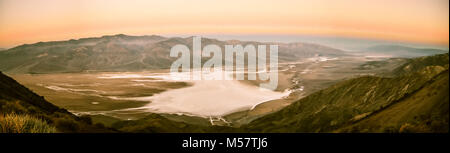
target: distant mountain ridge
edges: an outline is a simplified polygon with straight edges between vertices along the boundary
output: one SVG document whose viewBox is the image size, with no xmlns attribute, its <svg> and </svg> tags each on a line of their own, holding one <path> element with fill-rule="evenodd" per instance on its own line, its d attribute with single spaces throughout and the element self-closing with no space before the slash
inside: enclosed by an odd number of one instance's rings
<svg viewBox="0 0 450 153">
<path fill-rule="evenodd" d="M 171 47 L 178 44 L 183 44 L 192 47 L 192 37 L 182 38 L 178 37 L 168 38 L 154 35 L 148 36 L 131 36 L 120 34 L 118 35 L 106 36 L 91 38 L 83 38 L 75 40 L 43 42 L 22 45 L 0 52 L 0 71 L 11 73 L 53 73 L 74 72 L 97 71 L 136 71 L 154 69 L 162 69 L 169 68 L 173 61 L 177 59 L 169 56 Z M 293 61 L 318 55 L 323 56 L 343 56 L 347 54 L 340 50 L 314 44 L 302 43 L 264 43 L 234 40 L 226 41 L 221 41 L 214 39 L 202 38 L 202 46 L 213 44 L 220 46 L 224 53 L 224 45 L 229 44 L 241 44 L 244 46 L 248 44 L 258 45 L 263 44 L 275 44 L 279 45 L 279 61 Z"/>
<path fill-rule="evenodd" d="M 450 52 L 447 50 L 436 49 L 430 48 L 416 48 L 404 46 L 396 45 L 376 45 L 365 49 L 365 51 L 370 52 L 372 52 L 380 54 L 384 54 L 393 55 L 397 57 L 404 57 L 408 58 L 415 57 L 424 56 L 428 56 L 438 54 L 442 54 Z"/>
</svg>

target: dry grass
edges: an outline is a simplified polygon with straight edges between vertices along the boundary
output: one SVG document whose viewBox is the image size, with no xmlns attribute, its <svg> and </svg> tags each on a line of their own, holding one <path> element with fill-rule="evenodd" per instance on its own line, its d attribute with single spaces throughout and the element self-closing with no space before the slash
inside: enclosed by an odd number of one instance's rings
<svg viewBox="0 0 450 153">
<path fill-rule="evenodd" d="M 51 126 L 44 121 L 33 117 L 29 115 L 21 115 L 13 113 L 11 114 L 0 115 L 0 133 L 56 133 L 56 128 L 52 126 Z"/>
</svg>

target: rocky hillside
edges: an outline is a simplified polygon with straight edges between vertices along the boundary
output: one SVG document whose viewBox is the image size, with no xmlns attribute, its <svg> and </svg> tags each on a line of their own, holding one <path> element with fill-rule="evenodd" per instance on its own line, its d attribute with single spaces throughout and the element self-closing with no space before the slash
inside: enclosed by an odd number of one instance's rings
<svg viewBox="0 0 450 153">
<path fill-rule="evenodd" d="M 448 92 L 448 54 L 442 54 L 429 57 L 424 57 L 413 59 L 393 72 L 398 76 L 389 78 L 370 76 L 362 77 L 349 80 L 338 83 L 330 87 L 310 95 L 275 113 L 260 118 L 243 127 L 248 131 L 255 132 L 331 132 L 335 131 L 342 132 L 448 132 L 449 105 Z M 408 72 L 403 70 L 408 68 Z"/>
<path fill-rule="evenodd" d="M 448 84 L 449 78 L 448 70 L 433 78 L 430 82 L 426 84 L 418 91 L 405 97 L 388 107 L 373 113 L 373 114 L 363 119 L 354 121 L 350 124 L 338 129 L 333 132 L 448 132 L 449 126 L 448 122 L 449 116 L 449 94 L 448 96 L 449 88 Z"/>
<path fill-rule="evenodd" d="M 417 58 L 411 59 L 407 59 L 406 58 L 407 62 L 399 67 L 396 68 L 392 73 L 392 74 L 397 75 L 404 75 L 415 72 L 423 73 L 434 70 L 447 69 L 448 69 L 449 59 L 448 52 L 447 54 L 443 54 L 432 56 L 419 57 Z"/>
<path fill-rule="evenodd" d="M 21 85 L 13 79 L 7 76 L 0 72 L 0 116 L 6 115 L 7 116 L 13 114 L 24 115 L 35 118 L 43 120 L 56 128 L 57 132 L 113 132 L 116 130 L 108 129 L 101 125 L 93 125 L 91 119 L 88 117 L 78 117 L 69 112 L 54 105 L 45 100 L 44 97 L 38 95 L 33 92 L 27 88 Z"/>
<path fill-rule="evenodd" d="M 33 44 L 28 44 L 19 46 L 0 52 L 0 71 L 11 73 L 49 73 L 72 72 L 97 71 L 137 71 L 149 69 L 154 69 L 169 68 L 173 61 L 178 58 L 169 57 L 171 47 L 178 44 L 183 44 L 192 47 L 192 37 L 184 38 L 175 37 L 169 38 L 158 36 L 129 36 L 121 34 L 120 35 L 106 36 L 95 38 L 84 38 L 76 40 L 45 42 L 41 42 Z M 279 61 L 293 61 L 317 55 L 328 56 L 341 56 L 346 54 L 339 50 L 319 45 L 303 43 L 295 43 L 285 44 L 279 43 Z M 210 44 L 219 45 L 224 52 L 224 45 L 229 44 L 240 44 L 244 45 L 251 44 L 255 45 L 264 44 L 276 44 L 274 43 L 244 42 L 235 40 L 227 41 L 221 41 L 214 39 L 202 38 L 202 46 Z"/>
</svg>

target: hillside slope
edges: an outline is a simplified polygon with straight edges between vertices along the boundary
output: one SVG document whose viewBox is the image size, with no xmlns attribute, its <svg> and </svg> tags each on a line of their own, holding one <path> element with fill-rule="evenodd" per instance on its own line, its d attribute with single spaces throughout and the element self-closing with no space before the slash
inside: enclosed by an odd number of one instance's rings
<svg viewBox="0 0 450 153">
<path fill-rule="evenodd" d="M 434 59 L 435 62 L 426 62 L 409 73 L 401 74 L 395 71 L 393 73 L 399 74 L 398 77 L 388 78 L 369 76 L 352 79 L 338 83 L 330 87 L 310 95 L 275 113 L 257 119 L 243 127 L 248 131 L 255 132 L 331 132 L 344 127 L 343 131 L 350 132 L 378 132 L 382 131 L 403 132 L 400 128 L 407 123 L 416 127 L 424 127 L 422 128 L 414 128 L 413 132 L 448 132 L 448 95 L 444 97 L 443 93 L 448 91 L 448 54 L 443 54 L 427 57 L 414 59 L 408 63 L 419 63 L 427 58 Z M 347 130 L 352 124 L 377 114 L 382 117 L 377 120 L 380 125 L 392 116 L 387 116 L 389 110 L 396 110 L 408 114 L 406 116 L 414 118 L 416 116 L 425 117 L 417 123 L 409 123 L 407 118 L 401 118 L 391 123 L 389 127 L 379 126 L 375 126 L 367 129 L 365 125 L 371 125 L 371 120 L 360 122 L 361 126 L 355 125 L 357 127 L 352 130 Z M 412 97 L 421 101 L 428 109 L 421 106 L 424 110 L 416 110 L 414 106 L 407 105 L 412 101 L 407 97 Z M 428 127 L 428 123 L 432 123 L 439 124 L 439 126 L 433 125 L 433 127 L 442 127 L 439 129 Z M 404 106 L 402 109 L 393 107 L 397 105 Z M 426 122 L 427 126 L 421 124 Z M 447 60 L 447 63 L 440 62 Z M 428 90 L 431 88 L 435 90 Z"/>
<path fill-rule="evenodd" d="M 436 77 L 428 84 L 418 91 L 393 104 L 385 109 L 377 112 L 348 126 L 346 126 L 335 131 L 336 132 L 448 132 L 449 128 L 448 120 L 449 122 L 449 83 L 448 85 L 449 77 L 448 69 L 446 72 L 442 73 Z"/>
<path fill-rule="evenodd" d="M 78 117 L 69 112 L 54 105 L 45 100 L 44 97 L 38 95 L 31 91 L 27 88 L 21 85 L 13 79 L 7 76 L 0 72 L 0 115 L 17 114 L 30 115 L 28 116 L 40 119 L 45 121 L 53 126 L 55 126 L 58 132 L 114 132 L 114 130 L 108 129 L 100 125 L 92 125 L 90 117 Z"/>
<path fill-rule="evenodd" d="M 406 58 L 407 62 L 399 67 L 395 68 L 392 73 L 392 74 L 397 76 L 406 75 L 410 73 L 412 73 L 418 70 L 426 71 L 427 69 L 438 68 L 436 67 L 442 66 L 442 68 L 446 68 L 446 64 L 448 69 L 449 59 L 448 53 L 446 54 L 442 54 L 431 56 L 420 57 L 411 59 L 407 59 Z"/>
</svg>

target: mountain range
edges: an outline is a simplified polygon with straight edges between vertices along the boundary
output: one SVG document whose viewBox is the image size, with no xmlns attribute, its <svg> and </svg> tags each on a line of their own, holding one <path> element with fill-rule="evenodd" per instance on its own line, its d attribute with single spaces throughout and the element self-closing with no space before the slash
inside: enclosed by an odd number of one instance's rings
<svg viewBox="0 0 450 153">
<path fill-rule="evenodd" d="M 438 49 L 430 48 L 416 48 L 404 46 L 396 45 L 376 45 L 367 48 L 363 51 L 367 52 L 379 54 L 383 54 L 390 55 L 396 57 L 410 58 L 414 57 L 427 56 L 438 54 L 442 54 L 450 52 L 447 50 Z"/>
<path fill-rule="evenodd" d="M 0 52 L 0 71 L 11 73 L 51 73 L 74 72 L 97 71 L 139 71 L 153 69 L 163 69 L 170 68 L 170 64 L 178 58 L 170 57 L 170 48 L 178 44 L 183 44 L 192 49 L 192 37 L 182 38 L 178 37 L 168 38 L 154 35 L 148 36 L 131 36 L 121 34 L 117 35 L 107 36 L 92 38 L 84 38 L 76 40 L 45 42 L 40 42 L 33 44 L 28 44 L 22 45 Z M 318 56 L 334 57 L 347 55 L 341 50 L 315 44 L 303 43 L 266 43 L 232 40 L 226 41 L 222 41 L 215 39 L 202 38 L 202 46 L 213 44 L 220 46 L 224 52 L 224 45 L 231 44 L 233 45 L 240 44 L 244 46 L 248 44 L 256 45 L 264 45 L 275 44 L 279 45 L 279 61 L 282 62 L 296 61 L 303 58 Z"/>
</svg>

